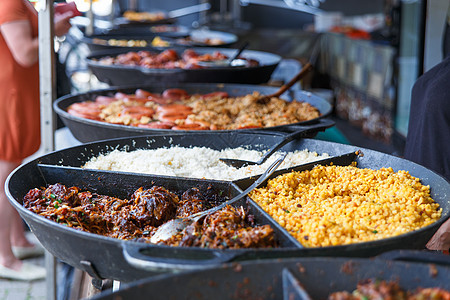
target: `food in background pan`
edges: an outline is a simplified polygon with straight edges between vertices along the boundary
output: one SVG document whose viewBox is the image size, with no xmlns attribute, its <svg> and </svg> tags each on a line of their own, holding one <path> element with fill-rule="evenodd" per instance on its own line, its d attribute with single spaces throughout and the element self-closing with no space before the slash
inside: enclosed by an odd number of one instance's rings
<svg viewBox="0 0 450 300">
<path fill-rule="evenodd" d="M 190 95 L 182 89 L 169 89 L 160 94 L 152 93 L 139 89 L 132 95 L 120 93 L 110 96 L 97 96 L 95 101 L 87 101 L 75 103 L 68 107 L 67 112 L 75 116 L 115 124 L 134 126 L 145 128 L 183 130 L 225 130 L 270 127 L 297 123 L 314 119 L 320 117 L 319 110 L 307 102 L 291 101 L 273 97 L 268 103 L 262 103 L 258 101 L 261 96 L 258 92 L 240 97 L 231 97 L 225 92 L 216 92 L 202 95 L 198 94 Z"/>
<path fill-rule="evenodd" d="M 150 29 L 151 32 L 158 33 L 175 32 L 177 32 L 181 30 L 181 27 L 172 25 L 160 25 L 156 26 L 152 26 Z"/>
<path fill-rule="evenodd" d="M 152 40 L 151 45 L 151 46 L 156 47 L 169 47 L 175 45 L 198 45 L 217 46 L 225 44 L 225 41 L 219 38 L 215 38 L 195 39 L 191 37 L 177 38 L 179 39 L 170 40 L 162 38 L 158 36 Z"/>
<path fill-rule="evenodd" d="M 168 49 L 158 53 L 144 50 L 136 52 L 132 51 L 118 55 L 113 57 L 107 56 L 98 59 L 98 62 L 105 65 L 113 65 L 136 66 L 154 69 L 175 69 L 179 68 L 184 69 L 194 69 L 209 68 L 198 64 L 198 63 L 204 61 L 222 61 L 228 59 L 228 56 L 218 50 L 211 53 L 201 54 L 198 53 L 192 49 L 187 49 L 180 55 L 173 49 Z M 259 65 L 259 62 L 253 59 L 248 59 L 243 57 L 239 57 L 240 61 L 244 62 L 243 66 L 248 67 L 255 67 Z"/>
<path fill-rule="evenodd" d="M 69 227 L 105 236 L 126 240 L 134 240 L 150 243 L 150 239 L 160 225 L 174 218 L 187 216 L 197 212 L 203 211 L 223 201 L 223 197 L 208 189 L 202 192 L 196 188 L 192 188 L 179 195 L 160 186 L 154 186 L 150 189 L 138 188 L 129 199 L 121 199 L 111 196 L 100 195 L 89 191 L 81 191 L 77 186 L 69 187 L 59 184 L 55 184 L 44 188 L 31 189 L 24 197 L 23 204 L 25 208 L 46 218 Z M 182 246 L 190 246 L 210 248 L 264 248 L 277 246 L 273 229 L 268 225 L 256 226 L 252 216 L 242 207 L 235 208 L 228 206 L 223 209 L 205 217 L 192 224 L 179 234 L 164 242 L 165 245 Z"/>
<path fill-rule="evenodd" d="M 82 166 L 83 168 L 116 171 L 140 173 L 170 176 L 175 176 L 193 178 L 202 178 L 220 180 L 235 180 L 261 174 L 275 161 L 276 155 L 272 156 L 264 163 L 260 165 L 252 165 L 236 168 L 228 165 L 219 160 L 221 158 L 235 158 L 244 157 L 251 161 L 258 161 L 264 153 L 263 151 L 252 150 L 241 148 L 232 148 L 217 150 L 205 147 L 196 147 L 188 148 L 177 146 L 168 148 L 148 149 L 143 149 L 127 152 L 128 151 L 115 150 L 92 158 Z M 320 155 L 317 153 L 306 149 L 289 152 L 279 168 L 286 168 L 330 157 L 325 153 Z M 201 165 L 199 165 L 199 157 L 201 157 Z"/>
<path fill-rule="evenodd" d="M 358 283 L 357 288 L 351 293 L 347 291 L 341 291 L 330 294 L 328 298 L 330 300 L 341 300 L 386 299 L 409 300 L 423 300 L 427 299 L 440 300 L 446 300 L 450 299 L 450 291 L 445 290 L 437 287 L 429 288 L 418 288 L 414 291 L 406 291 L 397 283 L 398 282 L 372 279 L 368 279 Z"/>
<path fill-rule="evenodd" d="M 419 179 L 412 176 L 406 171 L 394 172 L 392 168 L 382 168 L 378 170 L 366 169 L 361 169 L 354 166 L 317 166 L 309 171 L 286 173 L 268 181 L 267 187 L 257 188 L 248 195 L 301 243 L 306 247 L 318 247 L 343 245 L 377 240 L 396 236 L 420 229 L 437 221 L 441 216 L 442 208 L 430 197 L 430 188 L 421 184 Z"/>
<path fill-rule="evenodd" d="M 214 46 L 221 45 L 225 43 L 224 41 L 218 38 L 209 38 L 201 40 L 196 40 L 189 37 L 184 38 L 172 39 L 168 40 L 157 36 L 152 39 L 151 42 L 143 39 L 109 39 L 93 38 L 93 44 L 104 45 L 119 47 L 146 47 L 150 45 L 154 47 L 170 47 L 177 44 L 182 45 L 203 45 Z"/>
<path fill-rule="evenodd" d="M 103 45 L 115 46 L 120 47 L 144 47 L 148 46 L 148 44 L 147 40 L 129 39 L 107 39 L 109 40 L 98 38 L 94 38 L 93 41 L 94 44 Z"/>
<path fill-rule="evenodd" d="M 163 12 L 142 12 L 130 11 L 126 11 L 123 13 L 123 17 L 130 21 L 139 22 L 155 22 L 166 19 L 167 17 L 165 13 Z"/>
</svg>

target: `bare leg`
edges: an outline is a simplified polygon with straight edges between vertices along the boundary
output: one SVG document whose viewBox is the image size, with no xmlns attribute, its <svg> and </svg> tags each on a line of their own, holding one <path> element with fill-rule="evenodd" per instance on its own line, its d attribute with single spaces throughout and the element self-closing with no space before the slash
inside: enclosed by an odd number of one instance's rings
<svg viewBox="0 0 450 300">
<path fill-rule="evenodd" d="M 20 260 L 15 257 L 11 250 L 11 230 L 14 225 L 12 221 L 12 216 L 14 216 L 14 209 L 9 202 L 6 196 L 4 189 L 4 183 L 6 179 L 9 174 L 18 164 L 4 161 L 0 161 L 0 229 L 0 264 L 11 269 L 20 270 L 22 263 Z"/>
<path fill-rule="evenodd" d="M 25 247 L 32 247 L 35 245 L 31 243 L 30 243 L 26 237 L 25 235 L 23 222 L 20 216 L 14 208 L 13 211 L 11 215 L 11 225 L 10 238 L 11 244 L 12 246 Z"/>
</svg>

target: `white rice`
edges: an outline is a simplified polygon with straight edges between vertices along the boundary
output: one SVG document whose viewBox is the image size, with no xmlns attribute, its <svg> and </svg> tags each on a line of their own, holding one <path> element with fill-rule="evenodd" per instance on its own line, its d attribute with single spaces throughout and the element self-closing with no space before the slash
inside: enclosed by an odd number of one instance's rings
<svg viewBox="0 0 450 300">
<path fill-rule="evenodd" d="M 115 150 L 107 154 L 92 158 L 82 168 L 117 171 L 140 173 L 171 176 L 223 180 L 234 180 L 251 176 L 263 173 L 277 157 L 277 154 L 272 155 L 263 165 L 252 165 L 244 167 L 238 169 L 227 165 L 219 160 L 219 158 L 236 158 L 257 162 L 264 153 L 263 151 L 249 150 L 241 147 L 230 149 L 230 148 L 219 151 L 204 147 L 197 147 L 187 148 L 175 146 L 170 148 L 161 148 L 149 150 L 137 150 L 130 152 Z M 330 157 L 325 153 L 320 155 L 315 152 L 311 152 L 306 149 L 288 153 L 283 163 L 278 169 L 286 168 Z"/>
</svg>

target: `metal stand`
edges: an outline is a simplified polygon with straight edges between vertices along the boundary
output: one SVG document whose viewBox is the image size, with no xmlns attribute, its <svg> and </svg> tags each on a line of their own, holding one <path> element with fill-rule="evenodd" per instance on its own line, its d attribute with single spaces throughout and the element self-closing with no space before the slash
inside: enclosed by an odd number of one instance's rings
<svg viewBox="0 0 450 300">
<path fill-rule="evenodd" d="M 55 68 L 54 63 L 55 56 L 54 52 L 53 11 L 53 0 L 40 0 L 39 23 L 39 64 L 40 86 L 40 102 L 41 124 L 41 143 L 45 153 L 53 151 L 55 147 L 54 136 L 56 119 L 52 109 L 52 104 L 56 94 Z M 46 281 L 47 289 L 47 300 L 56 300 L 56 258 L 46 251 L 45 256 L 45 265 L 47 273 Z"/>
</svg>

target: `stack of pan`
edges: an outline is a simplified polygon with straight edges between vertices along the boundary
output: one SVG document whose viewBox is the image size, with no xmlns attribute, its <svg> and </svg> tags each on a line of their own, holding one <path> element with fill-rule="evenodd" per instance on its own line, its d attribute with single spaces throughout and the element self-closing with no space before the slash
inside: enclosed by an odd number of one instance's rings
<svg viewBox="0 0 450 300">
<path fill-rule="evenodd" d="M 403 159 L 367 149 L 306 138 L 294 141 L 283 147 L 284 152 L 303 149 L 331 155 L 331 159 L 292 168 L 296 170 L 311 169 L 317 164 L 349 165 L 356 160 L 358 167 L 376 169 L 389 166 L 395 170 L 407 170 L 413 176 L 420 178 L 422 183 L 431 187 L 431 196 L 442 208 L 442 217 L 433 224 L 418 230 L 394 237 L 368 242 L 331 247 L 305 248 L 248 197 L 235 204 L 245 206 L 254 217 L 257 224 L 270 224 L 275 231 L 280 247 L 267 249 L 228 249 L 224 250 L 165 246 L 111 238 L 77 230 L 51 221 L 33 213 L 22 206 L 22 198 L 31 189 L 58 183 L 105 195 L 126 198 L 139 187 L 149 188 L 155 185 L 163 186 L 178 193 L 193 187 L 201 189 L 210 188 L 230 198 L 238 194 L 254 182 L 255 178 L 246 178 L 233 181 L 220 181 L 82 169 L 81 166 L 91 158 L 116 149 L 153 149 L 177 145 L 183 147 L 206 147 L 218 150 L 246 146 L 251 149 L 265 150 L 280 140 L 287 133 L 320 121 L 331 112 L 331 106 L 327 101 L 309 93 L 298 90 L 284 96 L 288 100 L 306 101 L 316 107 L 321 113 L 319 118 L 305 122 L 261 129 L 190 132 L 131 127 L 89 120 L 70 115 L 65 110 L 73 103 L 94 99 L 98 95 L 111 95 L 117 92 L 132 93 L 138 88 L 159 93 L 167 88 L 183 88 L 190 94 L 197 93 L 203 94 L 219 91 L 226 91 L 232 96 L 241 96 L 258 91 L 262 94 L 272 94 L 276 88 L 252 85 L 222 84 L 231 82 L 248 83 L 266 83 L 282 57 L 273 54 L 246 50 L 242 56 L 258 60 L 261 65 L 254 67 L 181 70 L 148 69 L 113 65 L 108 67 L 97 62 L 101 54 L 89 57 L 89 67 L 100 80 L 119 87 L 64 97 L 55 102 L 54 108 L 77 139 L 86 144 L 54 152 L 26 163 L 11 173 L 6 182 L 6 192 L 10 201 L 30 227 L 44 247 L 57 258 L 77 268 L 84 270 L 97 279 L 112 279 L 128 282 L 163 273 L 194 270 L 202 270 L 220 266 L 224 263 L 285 258 L 338 256 L 347 257 L 370 257 L 389 250 L 406 248 L 421 249 L 438 228 L 450 215 L 449 191 L 450 185 L 446 180 L 426 168 Z M 197 48 L 196 52 L 205 53 L 218 50 L 230 56 L 235 53 L 235 49 L 213 49 Z M 102 54 L 108 55 L 123 53 L 124 49 Z M 212 82 L 217 84 L 179 83 L 181 82 Z M 290 170 L 278 170 L 273 177 Z M 357 150 L 362 150 L 364 156 L 356 155 Z"/>
</svg>

